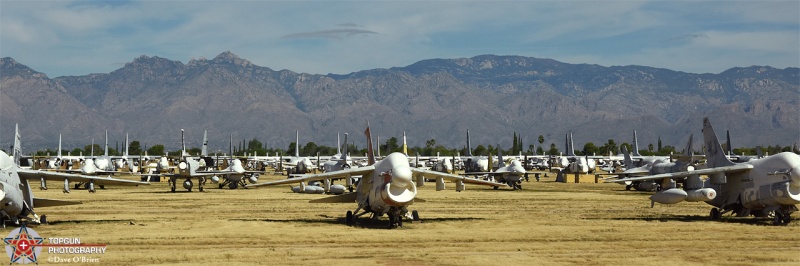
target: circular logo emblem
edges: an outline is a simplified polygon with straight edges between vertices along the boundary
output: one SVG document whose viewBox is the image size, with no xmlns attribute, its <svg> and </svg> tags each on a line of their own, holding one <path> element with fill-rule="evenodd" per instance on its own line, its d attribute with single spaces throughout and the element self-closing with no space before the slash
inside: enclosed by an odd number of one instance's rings
<svg viewBox="0 0 800 266">
<path fill-rule="evenodd" d="M 37 258 L 40 254 L 42 249 L 39 245 L 43 243 L 43 238 L 40 237 L 37 232 L 24 226 L 13 230 L 12 230 L 6 238 L 4 238 L 5 247 L 7 255 L 11 258 L 10 263 L 19 263 L 24 264 L 37 262 Z"/>
</svg>

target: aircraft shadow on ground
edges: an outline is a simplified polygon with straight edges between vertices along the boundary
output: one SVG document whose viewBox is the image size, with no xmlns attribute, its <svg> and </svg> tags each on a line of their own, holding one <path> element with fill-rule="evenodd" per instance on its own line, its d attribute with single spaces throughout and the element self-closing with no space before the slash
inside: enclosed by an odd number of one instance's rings
<svg viewBox="0 0 800 266">
<path fill-rule="evenodd" d="M 718 220 L 711 221 L 708 216 L 694 215 L 664 215 L 666 216 L 652 217 L 629 217 L 607 218 L 590 218 L 588 219 L 603 220 L 618 220 L 641 221 L 646 221 L 650 222 L 654 221 L 663 222 L 673 221 L 684 222 L 698 222 L 705 221 L 712 222 L 741 224 L 756 225 L 773 226 L 772 218 L 746 217 L 736 217 L 724 216 Z"/>
<path fill-rule="evenodd" d="M 250 221 L 273 222 L 294 223 L 323 224 L 344 225 L 346 224 L 345 217 L 320 216 L 320 218 L 288 219 L 251 218 L 238 218 L 228 219 L 231 221 Z M 385 216 L 379 219 L 363 218 L 357 218 L 355 227 L 370 229 L 386 229 L 388 226 L 388 221 Z M 457 221 L 485 220 L 483 218 L 423 218 L 419 221 L 410 221 L 404 220 L 404 226 L 425 223 L 431 223 Z"/>
<path fill-rule="evenodd" d="M 124 219 L 110 219 L 106 220 L 66 220 L 48 221 L 47 224 L 49 225 L 72 224 L 94 224 L 115 223 L 126 223 L 132 225 L 136 225 L 135 221 L 134 220 Z"/>
</svg>

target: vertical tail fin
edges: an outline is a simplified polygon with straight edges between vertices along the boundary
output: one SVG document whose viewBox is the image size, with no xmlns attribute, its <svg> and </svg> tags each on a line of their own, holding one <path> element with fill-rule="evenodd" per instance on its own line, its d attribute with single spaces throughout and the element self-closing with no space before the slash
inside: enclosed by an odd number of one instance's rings
<svg viewBox="0 0 800 266">
<path fill-rule="evenodd" d="M 295 157 L 299 157 L 299 131 L 296 131 L 295 152 Z"/>
<path fill-rule="evenodd" d="M 709 168 L 726 166 L 735 165 L 726 156 L 717 137 L 709 120 L 706 116 L 703 121 L 703 128 L 704 140 L 706 149 L 705 153 L 707 161 L 707 165 Z"/>
<path fill-rule="evenodd" d="M 505 167 L 505 161 L 503 159 L 502 152 L 501 154 L 501 149 L 498 144 L 497 152 L 498 158 L 498 167 Z"/>
<path fill-rule="evenodd" d="M 623 163 L 624 163 L 626 168 L 629 169 L 633 168 L 634 167 L 632 159 L 626 145 L 622 145 L 621 148 L 623 155 Z"/>
<path fill-rule="evenodd" d="M 232 134 L 230 134 L 229 147 L 229 157 L 230 155 L 232 159 L 233 153 L 232 138 Z"/>
<path fill-rule="evenodd" d="M 407 132 L 403 131 L 403 143 L 402 147 L 403 153 L 407 156 L 408 156 L 407 145 L 406 137 L 406 133 Z"/>
<path fill-rule="evenodd" d="M 757 158 L 763 158 L 764 156 L 761 146 L 757 146 L 756 148 L 756 152 Z"/>
<path fill-rule="evenodd" d="M 208 156 L 208 143 L 207 132 L 207 128 L 204 132 L 203 139 L 203 141 L 201 149 L 201 156 L 205 156 L 204 157 Z"/>
<path fill-rule="evenodd" d="M 15 164 L 20 165 L 21 153 L 21 137 L 19 133 L 18 124 L 15 124 L 15 131 L 14 144 L 12 153 L 12 157 Z"/>
<path fill-rule="evenodd" d="M 470 138 L 469 134 L 469 130 L 467 130 L 467 156 L 473 156 L 471 148 Z"/>
<path fill-rule="evenodd" d="M 345 145 L 342 153 L 341 154 L 340 159 L 344 161 L 346 164 L 348 149 L 347 145 L 348 133 L 345 133 L 344 135 Z"/>
<path fill-rule="evenodd" d="M 59 142 L 58 153 L 57 158 L 62 158 L 62 137 L 60 133 L 59 136 Z"/>
<path fill-rule="evenodd" d="M 108 156 L 108 151 L 109 147 L 108 144 L 108 131 L 106 128 L 105 133 L 105 141 L 104 152 L 104 156 Z"/>
<path fill-rule="evenodd" d="M 124 145 L 124 151 L 123 156 L 127 157 L 128 155 L 129 157 L 129 135 L 130 134 L 126 133 L 126 137 Z"/>
<path fill-rule="evenodd" d="M 341 154 L 341 148 L 340 135 L 341 134 L 337 133 L 337 154 Z"/>
<path fill-rule="evenodd" d="M 373 165 L 375 162 L 375 157 L 374 153 L 373 146 L 369 124 L 369 121 L 366 129 L 364 133 L 365 133 L 367 140 L 368 145 L 367 147 L 368 165 Z"/>
<path fill-rule="evenodd" d="M 693 133 L 691 133 L 687 145 L 684 151 L 683 155 L 692 157 L 691 156 L 693 155 Z"/>
<path fill-rule="evenodd" d="M 181 139 L 182 151 L 181 156 L 188 156 L 187 152 L 186 151 L 185 139 L 184 134 L 184 129 L 181 129 Z"/>
<path fill-rule="evenodd" d="M 95 155 L 93 154 L 94 148 L 94 139 L 92 139 L 91 144 L 90 152 L 90 156 L 94 157 L 93 156 Z"/>
<path fill-rule="evenodd" d="M 379 158 L 381 157 L 381 144 L 379 135 L 377 136 L 376 137 L 377 154 L 378 159 Z"/>
<path fill-rule="evenodd" d="M 571 130 L 568 137 L 568 143 L 569 147 L 567 151 L 568 152 L 567 155 L 570 156 L 576 156 L 574 152 L 573 134 Z"/>
<path fill-rule="evenodd" d="M 639 152 L 638 140 L 636 131 L 634 129 L 633 134 L 633 140 L 634 144 L 632 153 L 633 153 L 634 156 L 641 156 L 641 154 Z"/>
<path fill-rule="evenodd" d="M 729 130 L 726 130 L 726 147 L 725 154 L 729 156 L 734 155 L 732 154 L 732 150 L 731 143 L 730 134 Z"/>
</svg>

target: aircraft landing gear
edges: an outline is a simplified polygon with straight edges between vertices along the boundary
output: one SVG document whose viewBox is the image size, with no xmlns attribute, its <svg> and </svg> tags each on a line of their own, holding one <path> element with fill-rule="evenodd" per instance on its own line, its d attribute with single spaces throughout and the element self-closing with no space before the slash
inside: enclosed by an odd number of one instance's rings
<svg viewBox="0 0 800 266">
<path fill-rule="evenodd" d="M 355 223 L 354 222 L 355 218 L 352 211 L 347 211 L 346 215 L 346 219 L 345 221 L 347 226 L 354 226 Z"/>
<path fill-rule="evenodd" d="M 773 223 L 775 225 L 788 225 L 791 221 L 791 217 L 789 213 L 784 214 L 784 213 L 779 210 L 774 212 Z"/>
<path fill-rule="evenodd" d="M 721 217 L 721 213 L 720 209 L 716 208 L 712 208 L 710 212 L 710 219 L 713 221 L 719 220 Z"/>
</svg>

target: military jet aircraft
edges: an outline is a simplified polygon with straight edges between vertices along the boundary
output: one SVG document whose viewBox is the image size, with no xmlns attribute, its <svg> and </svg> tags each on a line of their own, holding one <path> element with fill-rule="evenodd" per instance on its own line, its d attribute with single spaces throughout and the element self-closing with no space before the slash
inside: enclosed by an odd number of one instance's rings
<svg viewBox="0 0 800 266">
<path fill-rule="evenodd" d="M 489 171 L 489 158 L 482 156 L 474 156 L 472 153 L 469 132 L 467 129 L 467 153 L 466 158 L 461 158 L 464 164 L 464 168 L 465 172 L 485 172 Z"/>
<path fill-rule="evenodd" d="M 504 184 L 460 176 L 415 168 L 410 166 L 407 156 L 398 152 L 392 153 L 376 163 L 369 127 L 367 127 L 365 134 L 367 138 L 369 166 L 313 175 L 252 185 L 249 187 L 268 186 L 295 183 L 299 183 L 302 188 L 307 182 L 323 180 L 326 190 L 332 178 L 347 178 L 353 175 L 365 175 L 357 185 L 356 192 L 310 201 L 316 203 L 335 203 L 356 202 L 358 206 L 355 211 L 348 211 L 346 215 L 346 224 L 351 225 L 355 224 L 355 219 L 371 212 L 373 218 L 380 217 L 387 213 L 389 217 L 389 228 L 401 226 L 404 217 L 419 221 L 419 214 L 415 211 L 409 212 L 407 208 L 414 203 L 417 193 L 416 187 L 424 183 L 424 176 L 436 178 L 436 190 L 445 190 L 445 179 L 456 181 L 456 191 L 463 191 L 466 183 L 493 186 L 500 186 Z"/>
<path fill-rule="evenodd" d="M 46 223 L 46 215 L 40 216 L 34 212 L 34 207 L 44 207 L 80 204 L 79 202 L 34 198 L 29 180 L 39 180 L 43 189 L 47 188 L 46 181 L 64 181 L 64 191 L 68 193 L 70 180 L 87 183 L 90 192 L 95 192 L 94 185 L 149 185 L 149 183 L 119 179 L 63 173 L 25 169 L 20 168 L 18 164 L 21 153 L 21 139 L 17 127 L 12 155 L 13 159 L 4 152 L 0 151 L 0 200 L 0 223 L 11 222 L 17 224 L 21 222 Z"/>
<path fill-rule="evenodd" d="M 621 173 L 607 174 L 605 175 L 614 175 L 621 179 L 627 179 L 635 176 L 652 175 L 677 172 L 692 171 L 696 168 L 692 165 L 694 158 L 692 153 L 693 137 L 693 133 L 689 138 L 688 142 L 683 154 L 674 163 L 668 159 L 659 159 L 648 163 L 639 167 L 627 169 Z M 660 189 L 660 184 L 652 180 L 647 181 L 630 181 L 623 183 L 626 187 L 626 190 L 634 189 L 638 191 L 655 191 Z M 626 146 L 621 147 L 623 153 L 625 166 L 634 164 Z"/>
<path fill-rule="evenodd" d="M 466 172 L 461 175 L 488 175 L 494 178 L 496 182 L 507 184 L 507 185 L 515 190 L 522 189 L 521 183 L 523 178 L 527 180 L 529 172 L 527 172 L 520 161 L 513 158 L 507 166 L 499 149 L 498 150 L 498 160 L 499 166 L 496 171 L 484 172 Z M 496 190 L 499 187 L 495 187 Z"/>
<path fill-rule="evenodd" d="M 660 174 L 610 181 L 617 182 L 659 180 L 663 189 L 651 196 L 651 206 L 656 202 L 663 204 L 672 204 L 684 201 L 703 201 L 713 206 L 710 212 L 710 219 L 715 220 L 720 219 L 721 215 L 731 212 L 737 216 L 772 217 L 775 225 L 788 224 L 791 220 L 791 214 L 799 209 L 795 205 L 800 203 L 800 155 L 789 152 L 780 153 L 772 156 L 737 164 L 730 161 L 726 156 L 707 116 L 703 122 L 703 132 L 706 151 L 707 169 Z M 676 188 L 675 180 L 680 180 L 684 183 L 683 190 Z M 698 175 L 708 175 L 709 179 L 704 181 Z"/>
</svg>

